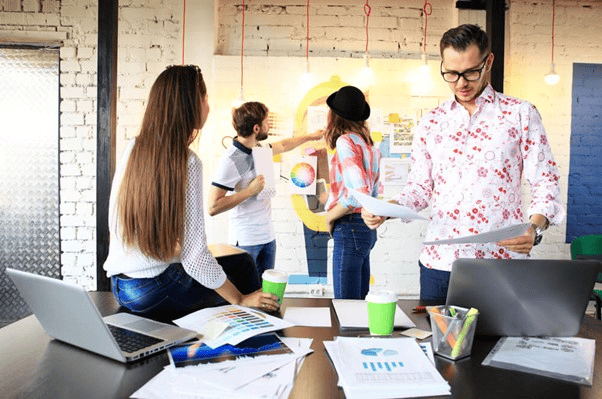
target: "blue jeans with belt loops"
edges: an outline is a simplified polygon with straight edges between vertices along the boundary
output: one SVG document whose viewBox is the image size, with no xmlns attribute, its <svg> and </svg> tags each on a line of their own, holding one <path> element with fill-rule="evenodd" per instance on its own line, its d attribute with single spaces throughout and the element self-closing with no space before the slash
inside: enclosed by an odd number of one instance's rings
<svg viewBox="0 0 602 399">
<path fill-rule="evenodd" d="M 112 291 L 119 304 L 133 313 L 161 321 L 170 321 L 181 317 L 199 309 L 224 305 L 229 303 L 215 291 L 204 286 L 187 274 L 183 267 L 180 263 L 173 263 L 160 275 L 150 278 L 131 278 L 122 274 L 111 276 Z M 229 280 L 244 294 L 248 294 L 260 288 L 260 284 L 253 263 L 242 262 L 231 265 L 227 264 L 221 265 Z"/>
<path fill-rule="evenodd" d="M 333 257 L 333 275 L 334 295 L 336 299 L 364 299 L 369 290 L 370 272 L 370 252 L 377 240 L 376 230 L 372 230 L 368 228 L 359 214 L 350 214 L 334 221 L 333 238 L 334 242 Z"/>
</svg>

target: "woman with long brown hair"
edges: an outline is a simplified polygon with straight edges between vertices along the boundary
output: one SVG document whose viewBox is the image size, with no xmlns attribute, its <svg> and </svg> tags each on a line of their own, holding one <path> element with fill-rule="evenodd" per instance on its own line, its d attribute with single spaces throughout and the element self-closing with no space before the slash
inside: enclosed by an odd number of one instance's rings
<svg viewBox="0 0 602 399">
<path fill-rule="evenodd" d="M 337 150 L 330 163 L 330 191 L 326 206 L 327 211 L 326 222 L 334 241 L 333 256 L 333 282 L 335 298 L 346 299 L 364 299 L 369 290 L 370 270 L 370 252 L 376 241 L 376 231 L 368 228 L 361 218 L 361 206 L 349 191 L 350 188 L 377 198 L 379 190 L 379 171 L 380 153 L 374 147 L 366 121 L 370 115 L 370 108 L 365 99 L 364 95 L 357 87 L 345 86 L 328 97 L 327 103 L 329 107 L 328 124 L 325 134 L 325 141 L 329 148 Z"/>
<path fill-rule="evenodd" d="M 229 303 L 258 307 L 270 311 L 278 309 L 278 298 L 271 294 L 261 292 L 259 280 L 252 266 L 237 265 L 233 270 L 224 270 L 208 251 L 204 223 L 201 161 L 189 148 L 207 119 L 209 108 L 206 86 L 198 66 L 168 66 L 158 77 L 152 87 L 139 135 L 126 148 L 113 180 L 109 212 L 109 225 L 111 236 L 109 252 L 104 268 L 111 279 L 113 292 L 119 303 L 133 312 L 157 319 L 172 320 L 201 308 Z"/>
</svg>

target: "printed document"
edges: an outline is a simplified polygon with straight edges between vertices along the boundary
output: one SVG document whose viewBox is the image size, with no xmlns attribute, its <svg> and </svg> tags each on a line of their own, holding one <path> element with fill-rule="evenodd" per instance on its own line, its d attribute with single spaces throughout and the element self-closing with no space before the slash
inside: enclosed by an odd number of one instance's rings
<svg viewBox="0 0 602 399">
<path fill-rule="evenodd" d="M 349 189 L 349 191 L 357 200 L 362 206 L 367 211 L 377 216 L 400 218 L 406 221 L 417 220 L 428 220 L 428 219 L 415 212 L 411 209 L 407 207 L 387 202 L 370 196 L 353 189 Z"/>
<path fill-rule="evenodd" d="M 479 234 L 461 237 L 453 239 L 449 239 L 429 241 L 426 241 L 422 244 L 427 245 L 456 244 L 485 243 L 497 242 L 503 240 L 523 235 L 531 225 L 530 223 L 523 223 Z"/>
</svg>

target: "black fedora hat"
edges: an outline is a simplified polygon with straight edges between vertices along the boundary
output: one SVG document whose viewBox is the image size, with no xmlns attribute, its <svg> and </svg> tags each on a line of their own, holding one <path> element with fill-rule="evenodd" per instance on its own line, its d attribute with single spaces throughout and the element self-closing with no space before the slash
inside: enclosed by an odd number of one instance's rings
<svg viewBox="0 0 602 399">
<path fill-rule="evenodd" d="M 366 103 L 364 94 L 357 88 L 353 86 L 345 86 L 330 95 L 326 101 L 327 105 L 331 108 L 334 113 L 343 118 L 352 121 L 365 121 L 370 115 L 370 106 Z"/>
</svg>

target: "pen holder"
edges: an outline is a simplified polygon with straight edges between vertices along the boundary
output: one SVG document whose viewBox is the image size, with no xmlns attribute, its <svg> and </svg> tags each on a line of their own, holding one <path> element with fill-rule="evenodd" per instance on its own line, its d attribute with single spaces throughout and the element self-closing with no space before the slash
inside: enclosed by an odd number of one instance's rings
<svg viewBox="0 0 602 399">
<path fill-rule="evenodd" d="M 436 354 L 449 359 L 454 360 L 470 356 L 475 333 L 477 318 L 479 313 L 477 309 L 473 308 L 469 309 L 455 306 L 435 306 L 428 308 L 431 324 L 433 349 Z"/>
</svg>

